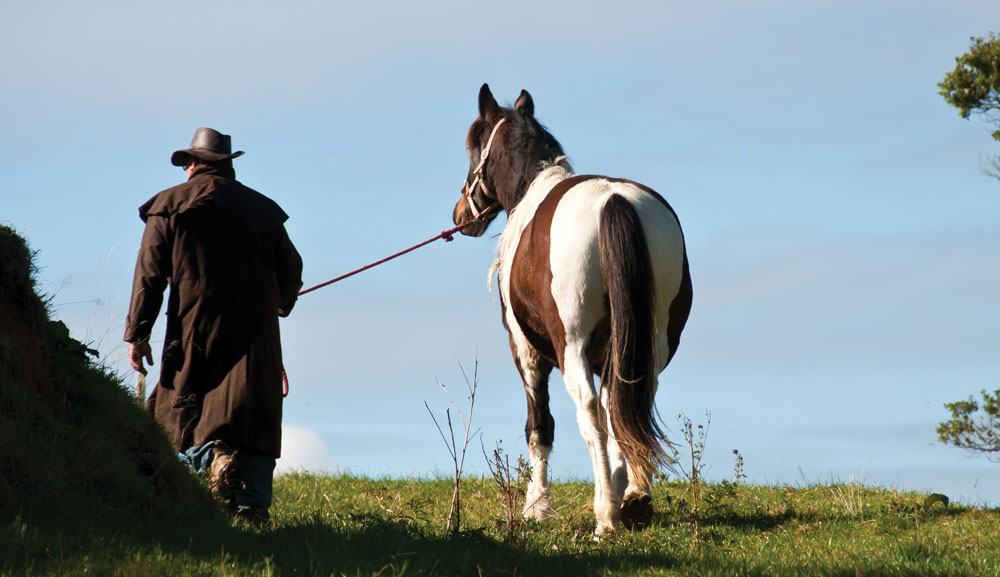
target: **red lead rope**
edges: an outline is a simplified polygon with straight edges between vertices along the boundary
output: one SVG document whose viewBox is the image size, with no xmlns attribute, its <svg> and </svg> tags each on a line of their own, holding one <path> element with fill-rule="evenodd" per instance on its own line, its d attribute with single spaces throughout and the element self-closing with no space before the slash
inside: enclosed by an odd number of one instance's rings
<svg viewBox="0 0 1000 577">
<path fill-rule="evenodd" d="M 443 231 L 436 236 L 379 260 L 332 279 L 306 289 L 299 291 L 298 296 L 304 295 L 308 293 L 335 283 L 377 266 L 406 254 L 440 239 L 444 239 L 446 243 L 452 241 L 455 233 L 460 231 L 466 227 L 479 220 L 479 218 Z M 286 372 L 282 366 L 283 398 L 289 394 L 289 381 Z M 484 215 L 493 210 L 496 205 L 492 205 L 482 212 L 480 216 Z"/>
<path fill-rule="evenodd" d="M 453 234 L 457 232 L 476 221 L 473 220 L 444 231 L 433 237 L 415 245 L 377 261 L 364 266 L 342 275 L 306 289 L 300 291 L 297 296 L 301 296 L 318 289 L 340 281 L 377 266 L 413 251 L 439 239 L 443 239 L 447 242 L 453 241 Z"/>
</svg>

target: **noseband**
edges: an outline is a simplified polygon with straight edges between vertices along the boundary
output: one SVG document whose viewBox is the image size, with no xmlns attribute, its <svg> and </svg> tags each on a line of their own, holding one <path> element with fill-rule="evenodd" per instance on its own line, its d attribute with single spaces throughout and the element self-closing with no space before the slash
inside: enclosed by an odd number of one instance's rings
<svg viewBox="0 0 1000 577">
<path fill-rule="evenodd" d="M 481 153 L 481 160 L 475 169 L 472 174 L 474 177 L 471 184 L 467 178 L 463 187 L 463 194 L 467 199 L 468 204 L 475 218 L 477 219 L 494 208 L 495 204 L 492 204 L 486 208 L 481 210 L 477 207 L 473 195 L 477 187 L 481 189 L 488 199 L 493 196 L 485 182 L 485 164 L 489 155 L 493 141 L 500 127 L 507 119 L 501 118 L 493 129 L 485 147 Z"/>
</svg>

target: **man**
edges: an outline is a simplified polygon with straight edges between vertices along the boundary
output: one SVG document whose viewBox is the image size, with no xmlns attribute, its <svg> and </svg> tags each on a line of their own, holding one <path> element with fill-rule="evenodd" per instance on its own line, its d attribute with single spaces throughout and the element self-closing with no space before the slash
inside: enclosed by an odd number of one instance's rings
<svg viewBox="0 0 1000 577">
<path fill-rule="evenodd" d="M 165 429 L 174 446 L 197 471 L 208 473 L 215 493 L 229 502 L 237 516 L 256 525 L 269 519 L 275 459 L 281 455 L 282 365 L 278 318 L 289 315 L 301 286 L 302 261 L 283 227 L 288 217 L 274 201 L 236 181 L 231 160 L 245 153 L 232 151 L 230 136 L 206 127 L 198 128 L 189 148 L 172 153 L 171 164 L 185 168 L 188 181 L 159 193 L 138 209 L 145 228 L 137 261 L 124 340 L 130 343 L 130 365 L 145 376 L 144 361 L 153 364 L 148 338 L 162 303 L 164 289 L 169 286 L 166 329 L 159 381 L 146 405 Z"/>
</svg>

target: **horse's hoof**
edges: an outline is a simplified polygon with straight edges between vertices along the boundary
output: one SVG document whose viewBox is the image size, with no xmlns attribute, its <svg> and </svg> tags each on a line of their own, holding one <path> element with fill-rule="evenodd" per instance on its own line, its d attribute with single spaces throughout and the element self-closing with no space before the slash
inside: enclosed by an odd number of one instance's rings
<svg viewBox="0 0 1000 577">
<path fill-rule="evenodd" d="M 595 530 L 593 537 L 593 541 L 598 543 L 603 541 L 605 538 L 609 537 L 615 533 L 615 528 L 611 525 L 598 525 Z"/>
<path fill-rule="evenodd" d="M 537 521 L 544 521 L 556 516 L 557 514 L 556 510 L 546 501 L 540 501 L 529 505 L 524 508 L 522 515 L 525 519 Z"/>
<path fill-rule="evenodd" d="M 647 494 L 637 494 L 626 497 L 621 507 L 621 514 L 622 524 L 626 529 L 634 531 L 641 531 L 650 525 L 653 517 L 654 510 L 651 501 L 651 496 Z"/>
</svg>

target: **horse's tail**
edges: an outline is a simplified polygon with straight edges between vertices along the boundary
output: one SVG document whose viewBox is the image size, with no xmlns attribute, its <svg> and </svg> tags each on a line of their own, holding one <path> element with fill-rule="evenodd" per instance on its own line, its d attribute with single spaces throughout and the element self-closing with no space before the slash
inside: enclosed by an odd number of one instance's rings
<svg viewBox="0 0 1000 577">
<path fill-rule="evenodd" d="M 602 397 L 606 399 L 606 407 L 613 435 L 630 467 L 637 472 L 653 474 L 656 464 L 666 464 L 668 459 L 661 440 L 665 439 L 655 417 L 654 400 L 656 381 L 654 362 L 654 284 L 652 266 L 645 235 L 636 210 L 624 197 L 613 193 L 601 210 L 599 235 L 602 272 L 609 299 L 610 315 L 610 336 L 605 349 L 601 379 Z"/>
</svg>

